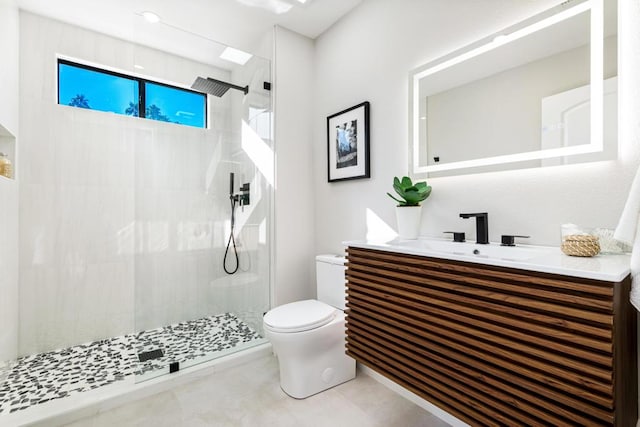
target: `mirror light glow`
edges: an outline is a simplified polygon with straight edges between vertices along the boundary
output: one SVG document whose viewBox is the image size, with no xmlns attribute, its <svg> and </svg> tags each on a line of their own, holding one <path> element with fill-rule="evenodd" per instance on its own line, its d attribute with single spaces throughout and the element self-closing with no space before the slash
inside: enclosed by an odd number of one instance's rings
<svg viewBox="0 0 640 427">
<path fill-rule="evenodd" d="M 491 165 L 599 152 L 603 150 L 603 51 L 604 47 L 603 0 L 587 0 L 572 7 L 506 34 L 498 34 L 493 37 L 488 38 L 488 42 L 479 44 L 461 54 L 439 60 L 421 71 L 414 73 L 411 80 L 412 104 L 411 118 L 413 149 L 412 171 L 417 174 Z M 419 102 L 420 79 L 429 76 L 514 41 L 587 11 L 591 11 L 590 20 L 590 40 L 591 46 L 590 69 L 591 115 L 590 144 L 504 155 L 437 165 L 420 166 L 420 155 L 419 132 L 420 129 Z"/>
</svg>

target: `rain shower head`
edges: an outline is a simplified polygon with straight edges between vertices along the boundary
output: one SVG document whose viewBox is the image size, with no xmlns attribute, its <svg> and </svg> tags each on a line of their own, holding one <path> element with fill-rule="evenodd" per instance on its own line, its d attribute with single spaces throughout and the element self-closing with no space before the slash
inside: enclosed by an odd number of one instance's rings
<svg viewBox="0 0 640 427">
<path fill-rule="evenodd" d="M 222 97 L 230 88 L 235 89 L 241 91 L 246 95 L 249 90 L 248 86 L 243 87 L 235 85 L 215 79 L 211 78 L 207 78 L 197 77 L 191 87 L 192 89 L 214 95 L 214 96 L 218 97 Z"/>
</svg>

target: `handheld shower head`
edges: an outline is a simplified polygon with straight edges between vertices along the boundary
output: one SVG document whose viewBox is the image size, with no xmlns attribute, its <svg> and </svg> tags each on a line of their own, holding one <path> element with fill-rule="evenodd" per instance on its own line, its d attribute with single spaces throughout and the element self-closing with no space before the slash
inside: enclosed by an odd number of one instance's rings
<svg viewBox="0 0 640 427">
<path fill-rule="evenodd" d="M 198 91 L 206 93 L 211 94 L 217 97 L 222 97 L 230 88 L 235 89 L 241 91 L 246 95 L 250 89 L 247 85 L 243 87 L 232 84 L 208 77 L 208 78 L 197 77 L 193 84 L 192 84 L 191 88 Z"/>
</svg>

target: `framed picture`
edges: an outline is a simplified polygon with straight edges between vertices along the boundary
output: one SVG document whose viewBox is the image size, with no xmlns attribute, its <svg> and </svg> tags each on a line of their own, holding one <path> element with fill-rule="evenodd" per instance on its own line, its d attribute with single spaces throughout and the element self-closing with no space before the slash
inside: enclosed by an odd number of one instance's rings
<svg viewBox="0 0 640 427">
<path fill-rule="evenodd" d="M 365 178 L 370 178 L 369 131 L 369 102 L 364 102 L 328 117 L 327 118 L 328 177 L 328 182 Z"/>
</svg>

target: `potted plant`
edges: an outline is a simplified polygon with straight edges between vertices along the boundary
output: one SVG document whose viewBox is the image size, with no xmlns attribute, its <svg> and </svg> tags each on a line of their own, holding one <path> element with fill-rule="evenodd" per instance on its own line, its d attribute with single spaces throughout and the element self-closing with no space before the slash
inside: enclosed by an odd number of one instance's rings
<svg viewBox="0 0 640 427">
<path fill-rule="evenodd" d="M 398 227 L 398 237 L 404 239 L 416 239 L 420 230 L 421 208 L 422 207 L 420 203 L 430 196 L 432 188 L 425 181 L 413 183 L 409 177 L 405 176 L 400 179 L 394 176 L 393 187 L 399 198 L 397 198 L 390 193 L 386 193 L 397 202 L 396 212 Z"/>
</svg>

